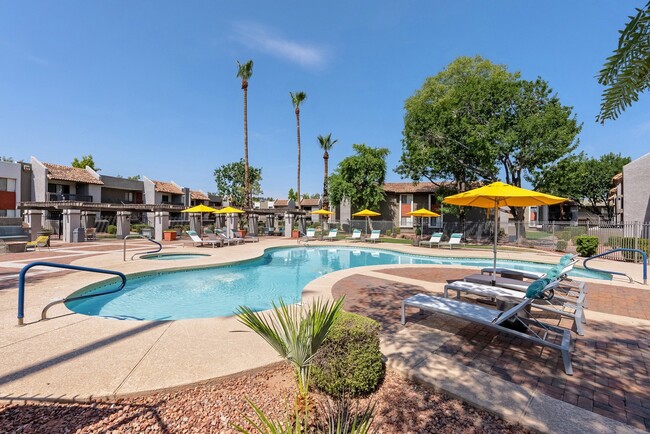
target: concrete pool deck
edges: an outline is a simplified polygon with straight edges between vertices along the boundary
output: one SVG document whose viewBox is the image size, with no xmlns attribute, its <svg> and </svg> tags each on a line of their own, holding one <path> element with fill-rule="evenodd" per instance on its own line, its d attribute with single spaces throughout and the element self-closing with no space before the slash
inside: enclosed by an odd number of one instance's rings
<svg viewBox="0 0 650 434">
<path fill-rule="evenodd" d="M 85 316 L 70 312 L 62 305 L 51 308 L 48 321 L 40 321 L 40 311 L 51 299 L 63 297 L 84 286 L 105 279 L 105 277 L 83 272 L 44 272 L 36 269 L 32 278 L 27 278 L 25 327 L 17 327 L 15 275 L 21 267 L 37 258 L 121 271 L 127 273 L 194 266 L 206 266 L 258 257 L 269 247 L 296 246 L 296 241 L 277 238 L 261 238 L 261 242 L 224 248 L 186 247 L 180 242 L 165 244 L 165 253 L 203 253 L 211 256 L 179 261 L 122 261 L 121 243 L 102 242 L 63 246 L 34 254 L 0 255 L 0 326 L 0 397 L 4 400 L 81 400 L 143 393 L 206 381 L 264 367 L 280 360 L 267 344 L 232 317 L 161 322 L 143 321 L 124 321 Z M 419 325 L 398 329 L 393 340 L 383 339 L 383 348 L 390 365 L 403 370 L 406 375 L 419 379 L 427 368 L 439 381 L 433 385 L 472 402 L 452 387 L 454 374 L 466 382 L 472 369 L 450 366 L 445 377 L 436 371 L 440 361 L 423 350 L 420 365 L 400 365 L 402 350 L 412 352 L 422 340 L 441 339 L 435 330 L 424 329 Z M 303 295 L 307 303 L 314 297 L 331 297 L 333 287 L 337 282 L 360 273 L 371 276 L 386 265 L 343 270 L 317 278 L 306 286 Z M 374 247 L 424 255 L 491 258 L 491 250 L 476 249 L 438 250 L 396 244 L 360 245 L 340 241 L 335 243 L 314 243 L 310 244 Z M 499 258 L 555 263 L 560 255 L 552 253 L 508 250 L 499 252 Z M 637 281 L 641 279 L 641 265 L 595 260 L 605 268 L 630 273 Z M 529 417 L 534 395 L 529 393 L 510 413 L 518 417 Z M 642 285 L 626 283 L 622 278 L 612 282 L 612 288 L 648 288 Z M 133 241 L 129 245 L 133 252 L 149 250 L 147 242 Z M 632 427 L 607 421 L 598 425 L 618 431 Z M 394 276 L 390 279 L 399 284 L 414 284 L 416 279 Z M 471 268 L 444 265 L 445 269 L 473 270 Z M 611 315 L 607 319 L 625 323 L 625 318 Z M 646 324 L 647 319 L 636 319 L 629 325 Z M 431 289 L 441 288 L 442 283 L 430 283 Z M 488 399 L 485 408 L 490 409 L 490 395 L 482 395 Z M 396 345 L 397 339 L 412 345 Z M 399 316 L 399 305 L 395 304 L 395 315 Z M 409 264 L 390 268 L 415 267 Z M 485 375 L 476 372 L 476 381 Z M 586 318 L 591 319 L 594 315 L 589 311 Z M 449 384 L 441 385 L 442 378 Z"/>
</svg>

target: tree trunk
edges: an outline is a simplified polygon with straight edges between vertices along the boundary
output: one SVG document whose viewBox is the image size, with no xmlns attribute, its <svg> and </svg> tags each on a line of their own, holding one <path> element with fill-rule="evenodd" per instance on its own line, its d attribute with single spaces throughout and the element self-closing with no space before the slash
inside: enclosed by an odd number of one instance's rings
<svg viewBox="0 0 650 434">
<path fill-rule="evenodd" d="M 251 209 L 251 194 L 250 189 L 249 168 L 248 145 L 248 139 L 247 116 L 247 83 L 242 82 L 243 95 L 244 127 L 244 159 L 245 177 L 244 204 L 246 208 Z"/>
<path fill-rule="evenodd" d="M 323 157 L 324 159 L 324 173 L 323 196 L 323 209 L 328 210 L 329 210 L 329 206 L 328 187 L 327 183 L 328 177 L 328 162 L 329 156 L 326 150 Z"/>
<path fill-rule="evenodd" d="M 524 239 L 525 239 L 526 233 L 524 222 L 524 217 L 525 207 L 510 207 L 511 212 L 513 215 L 516 227 L 516 239 L 518 243 Z"/>
<path fill-rule="evenodd" d="M 298 147 L 297 151 L 297 201 L 298 209 L 300 210 L 301 193 L 300 188 L 300 180 L 301 158 L 301 152 L 300 129 L 300 111 L 297 107 L 295 111 L 296 116 L 297 126 L 297 143 Z"/>
</svg>

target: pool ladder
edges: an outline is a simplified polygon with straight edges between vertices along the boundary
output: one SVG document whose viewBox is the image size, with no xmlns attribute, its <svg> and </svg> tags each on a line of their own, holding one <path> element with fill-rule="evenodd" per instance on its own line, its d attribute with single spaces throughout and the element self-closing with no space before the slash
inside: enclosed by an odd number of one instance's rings
<svg viewBox="0 0 650 434">
<path fill-rule="evenodd" d="M 82 271 L 114 275 L 120 277 L 121 283 L 117 289 L 100 293 L 85 294 L 80 296 L 70 297 L 54 300 L 45 306 L 41 313 L 41 320 L 47 319 L 47 310 L 54 305 L 70 301 L 88 298 L 114 293 L 120 291 L 125 287 L 127 280 L 126 276 L 120 272 L 109 270 L 55 263 L 47 262 L 34 262 L 23 267 L 19 274 L 18 299 L 18 326 L 24 325 L 24 309 L 25 287 L 25 280 L 27 272 L 33 267 L 40 266 L 67 269 L 71 270 Z"/>
<path fill-rule="evenodd" d="M 635 281 L 629 276 L 625 273 L 613 271 L 599 270 L 591 268 L 587 266 L 587 262 L 593 259 L 611 254 L 619 251 L 628 252 L 633 252 L 640 253 L 643 259 L 642 261 L 643 265 L 643 284 L 647 286 L 647 255 L 645 251 L 637 249 L 625 248 L 617 248 L 603 253 L 592 256 L 584 260 L 583 263 L 584 268 L 591 271 L 599 271 L 611 274 L 622 275 L 628 278 L 631 284 Z"/>
<path fill-rule="evenodd" d="M 158 249 L 156 250 L 145 252 L 136 253 L 131 257 L 131 261 L 137 255 L 151 254 L 160 252 L 163 248 L 162 244 L 147 236 L 139 234 L 126 235 L 124 239 L 123 250 L 123 261 L 126 261 L 126 245 L 127 239 L 138 238 L 143 238 L 158 245 Z"/>
</svg>

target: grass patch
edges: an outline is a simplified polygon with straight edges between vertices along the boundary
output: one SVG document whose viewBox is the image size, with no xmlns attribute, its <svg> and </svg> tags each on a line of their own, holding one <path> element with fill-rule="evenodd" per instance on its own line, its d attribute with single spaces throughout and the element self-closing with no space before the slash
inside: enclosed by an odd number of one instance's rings
<svg viewBox="0 0 650 434">
<path fill-rule="evenodd" d="M 380 238 L 380 243 L 385 243 L 404 244 L 412 244 L 413 242 L 412 240 L 405 238 L 395 238 L 384 237 Z"/>
<path fill-rule="evenodd" d="M 548 232 L 542 231 L 526 231 L 525 238 L 531 240 L 538 240 L 546 238 L 550 238 L 554 235 L 553 234 Z"/>
</svg>

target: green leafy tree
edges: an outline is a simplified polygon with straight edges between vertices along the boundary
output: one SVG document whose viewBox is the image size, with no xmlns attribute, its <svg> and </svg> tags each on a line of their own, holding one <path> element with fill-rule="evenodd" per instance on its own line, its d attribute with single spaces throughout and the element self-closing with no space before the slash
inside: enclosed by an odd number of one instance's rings
<svg viewBox="0 0 650 434">
<path fill-rule="evenodd" d="M 1 156 L 0 157 L 0 161 L 5 162 L 14 162 L 14 161 L 13 157 Z"/>
<path fill-rule="evenodd" d="M 251 177 L 249 171 L 248 138 L 247 107 L 247 97 L 248 81 L 253 73 L 253 60 L 249 60 L 243 64 L 237 61 L 238 68 L 237 77 L 241 79 L 241 87 L 243 91 L 243 109 L 244 131 L 244 183 L 244 200 L 243 205 L 249 208 L 251 207 Z"/>
<path fill-rule="evenodd" d="M 84 156 L 83 155 L 81 159 L 79 159 L 75 157 L 71 164 L 73 166 L 72 167 L 84 169 L 87 167 L 89 167 L 95 171 L 98 172 L 102 169 L 95 167 L 95 163 L 91 154 L 85 156 Z"/>
<path fill-rule="evenodd" d="M 300 189 L 301 173 L 301 148 L 300 125 L 300 105 L 303 103 L 307 96 L 305 92 L 299 91 L 297 92 L 290 92 L 290 95 L 296 118 L 297 138 L 297 192 L 296 190 L 297 197 L 301 197 Z"/>
<path fill-rule="evenodd" d="M 579 202 L 588 201 L 588 207 L 594 214 L 600 214 L 600 206 L 605 206 L 608 218 L 613 218 L 614 208 L 608 199 L 610 190 L 613 186 L 613 177 L 622 171 L 623 167 L 632 160 L 628 157 L 623 157 L 619 154 L 611 153 L 605 154 L 597 158 L 589 158 L 583 152 L 562 159 L 555 164 L 547 167 L 543 170 L 534 174 L 533 183 L 535 188 L 548 193 L 570 198 Z"/>
<path fill-rule="evenodd" d="M 522 179 L 529 177 L 531 173 L 553 163 L 576 148 L 578 134 L 581 128 L 572 112 L 572 107 L 563 106 L 548 84 L 540 78 L 530 81 L 521 79 L 519 73 L 509 73 L 504 65 L 496 65 L 479 56 L 458 58 L 436 76 L 428 78 L 421 89 L 407 100 L 401 160 L 396 172 L 415 181 L 426 179 L 434 183 L 444 180 L 453 181 L 460 192 L 466 190 L 471 182 L 479 180 L 494 181 L 502 170 L 508 184 L 521 187 Z M 516 220 L 523 220 L 524 214 L 522 208 L 510 208 Z"/>
<path fill-rule="evenodd" d="M 385 196 L 383 189 L 386 173 L 386 158 L 390 151 L 386 148 L 375 148 L 362 144 L 354 144 L 353 148 L 356 154 L 345 158 L 341 161 L 336 170 L 329 178 L 329 184 L 330 202 L 337 207 L 345 198 L 350 199 L 353 209 L 378 208 Z"/>
<path fill-rule="evenodd" d="M 138 174 L 138 175 L 131 176 L 127 177 L 127 179 L 132 180 L 141 180 L 141 175 Z"/>
<path fill-rule="evenodd" d="M 600 111 L 596 119 L 599 122 L 603 123 L 607 120 L 614 120 L 628 107 L 638 100 L 639 94 L 647 90 L 650 86 L 650 1 L 642 8 L 637 8 L 637 14 L 632 17 L 620 34 L 617 47 L 608 59 L 597 77 L 600 84 L 605 86 L 602 96 Z"/>
<path fill-rule="evenodd" d="M 246 191 L 244 186 L 245 170 L 245 163 L 243 158 L 240 161 L 226 164 L 219 167 L 214 171 L 215 180 L 217 187 L 217 192 L 221 197 L 230 199 L 231 203 L 235 206 L 244 206 L 246 201 Z M 252 194 L 258 196 L 263 194 L 261 187 L 262 173 L 262 168 L 249 167 L 249 176 L 250 186 Z"/>
<path fill-rule="evenodd" d="M 298 199 L 298 198 L 297 194 L 293 188 L 290 188 L 288 192 L 288 200 L 294 200 L 296 203 Z"/>
<path fill-rule="evenodd" d="M 338 140 L 331 140 L 331 132 L 329 134 L 325 136 L 319 135 L 317 138 L 320 147 L 323 151 L 324 167 L 323 194 L 323 202 L 322 209 L 329 210 L 328 178 L 329 172 L 328 166 L 329 162 L 329 152 L 332 148 L 334 144 L 336 144 Z"/>
</svg>

